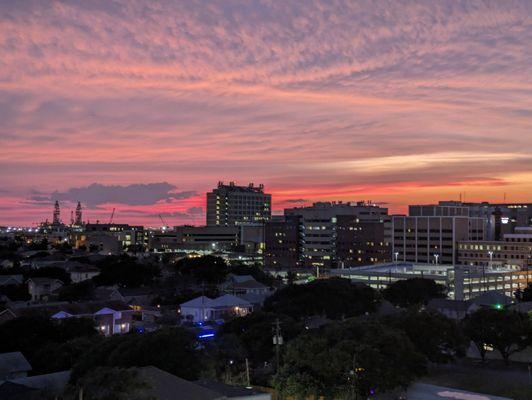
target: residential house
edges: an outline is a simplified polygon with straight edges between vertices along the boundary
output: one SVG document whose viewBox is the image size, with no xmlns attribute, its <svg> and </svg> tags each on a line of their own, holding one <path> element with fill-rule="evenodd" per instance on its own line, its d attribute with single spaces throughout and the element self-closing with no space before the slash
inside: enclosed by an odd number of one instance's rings
<svg viewBox="0 0 532 400">
<path fill-rule="evenodd" d="M 12 379 L 0 382 L 0 399 L 5 400 L 28 400 L 37 399 L 41 400 L 45 398 L 59 398 L 63 393 L 67 385 L 71 375 L 70 371 L 61 371 L 59 372 Z"/>
<path fill-rule="evenodd" d="M 23 284 L 24 280 L 23 279 L 23 275 L 19 274 L 14 274 L 12 275 L 0 275 L 0 286 L 20 285 Z"/>
<path fill-rule="evenodd" d="M 36 302 L 39 301 L 47 301 L 53 296 L 57 294 L 59 290 L 63 285 L 63 282 L 57 279 L 52 278 L 40 277 L 34 277 L 36 278 L 31 278 L 27 281 L 28 287 L 28 291 L 31 296 L 32 301 Z"/>
<path fill-rule="evenodd" d="M 211 299 L 205 296 L 201 296 L 184 303 L 180 304 L 180 312 L 182 316 L 188 320 L 195 322 L 201 321 L 222 319 L 235 316 L 243 316 L 247 315 L 253 311 L 253 305 L 248 301 L 234 295 L 226 294 L 215 299 Z"/>
<path fill-rule="evenodd" d="M 0 354 L 0 381 L 5 380 L 26 377 L 28 373 L 33 369 L 30 364 L 21 352 L 11 352 L 9 353 L 4 353 Z"/>
<path fill-rule="evenodd" d="M 91 279 L 100 274 L 100 270 L 96 267 L 88 264 L 84 264 L 76 262 L 67 262 L 64 267 L 66 271 L 70 274 L 70 276 L 72 283 L 78 283 L 87 280 Z"/>
<path fill-rule="evenodd" d="M 151 366 L 137 368 L 139 380 L 145 382 L 147 387 L 144 389 L 140 389 L 147 397 L 168 400 L 227 400 L 231 399 L 238 400 L 271 400 L 271 394 L 263 392 L 257 389 L 253 388 L 238 386 L 233 386 L 209 380 L 203 380 L 192 382 L 183 379 L 155 367 Z"/>
<path fill-rule="evenodd" d="M 95 327 L 102 335 L 107 336 L 115 334 L 124 334 L 131 331 L 136 320 L 141 318 L 136 318 L 140 312 L 134 310 L 122 301 L 108 301 L 106 302 L 61 303 L 42 305 L 33 305 L 12 309 L 11 310 L 17 317 L 24 316 L 33 316 L 38 315 L 45 316 L 58 321 L 69 318 L 89 318 L 95 321 Z"/>
</svg>

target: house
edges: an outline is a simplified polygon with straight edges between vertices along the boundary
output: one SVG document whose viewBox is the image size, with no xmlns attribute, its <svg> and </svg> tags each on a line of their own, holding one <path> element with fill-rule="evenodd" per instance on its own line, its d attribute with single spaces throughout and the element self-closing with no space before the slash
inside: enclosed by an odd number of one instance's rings
<svg viewBox="0 0 532 400">
<path fill-rule="evenodd" d="M 27 281 L 28 287 L 28 291 L 31 296 L 32 301 L 47 301 L 53 295 L 57 294 L 58 290 L 63 286 L 63 282 L 57 279 L 52 278 L 40 277 L 34 277 L 36 278 L 31 278 Z"/>
<path fill-rule="evenodd" d="M 13 319 L 17 318 L 17 316 L 11 309 L 7 308 L 1 311 L 0 312 L 0 325 L 3 323 Z"/>
<path fill-rule="evenodd" d="M 146 384 L 146 388 L 142 390 L 147 397 L 163 400 L 226 400 L 230 399 L 243 400 L 271 400 L 271 394 L 263 392 L 257 389 L 236 386 L 232 386 L 208 380 L 203 380 L 192 382 L 183 379 L 152 366 L 148 366 L 135 369 L 138 371 L 138 379 Z"/>
<path fill-rule="evenodd" d="M 71 374 L 69 370 L 59 372 L 12 379 L 6 381 L 0 382 L 0 399 L 4 400 L 39 399 L 57 397 L 62 395 L 67 385 Z"/>
<path fill-rule="evenodd" d="M 245 316 L 253 311 L 253 305 L 249 302 L 239 297 L 227 294 L 214 299 L 203 296 L 193 299 L 180 305 L 180 312 L 183 317 L 194 322 L 200 321 L 221 319 L 234 316 Z"/>
<path fill-rule="evenodd" d="M 436 299 L 431 299 L 427 305 L 426 310 L 438 312 L 452 319 L 463 319 L 466 315 L 474 312 L 482 308 L 499 308 L 512 307 L 514 300 L 511 298 L 497 291 L 488 291 L 476 297 L 466 300 Z"/>
<path fill-rule="evenodd" d="M 78 283 L 87 280 L 91 279 L 100 274 L 100 270 L 98 268 L 91 265 L 79 263 L 80 262 L 66 262 L 64 268 L 69 273 L 72 283 Z"/>
<path fill-rule="evenodd" d="M 163 400 L 225 400 L 224 396 L 218 393 L 205 388 L 192 382 L 183 379 L 152 366 L 137 368 L 138 374 L 138 380 L 145 382 L 149 386 L 145 389 L 147 397 Z"/>
<path fill-rule="evenodd" d="M 128 305 L 120 301 L 109 301 L 105 302 L 62 303 L 46 305 L 31 305 L 10 310 L 18 317 L 23 316 L 45 316 L 58 321 L 69 318 L 89 318 L 95 321 L 95 326 L 102 335 L 107 336 L 115 334 L 124 334 L 131 331 L 139 313 L 130 308 Z"/>
<path fill-rule="evenodd" d="M 230 293 L 234 295 L 248 294 L 252 294 L 267 295 L 271 290 L 265 285 L 255 280 L 254 276 L 248 275 L 239 275 L 229 274 L 227 279 L 224 283 L 222 288 L 226 293 Z"/>
<path fill-rule="evenodd" d="M 103 303 L 88 303 L 68 304 L 61 307 L 61 310 L 51 315 L 51 319 L 78 318 L 92 318 L 99 332 L 105 336 L 109 336 L 115 334 L 124 334 L 130 332 L 134 321 L 133 316 L 136 313 L 127 304 L 118 301 Z"/>
<path fill-rule="evenodd" d="M 19 285 L 23 284 L 24 280 L 22 275 L 20 274 L 15 274 L 11 275 L 0 275 L 0 286 Z"/>
<path fill-rule="evenodd" d="M 442 314 L 451 319 L 460 320 L 464 318 L 467 315 L 470 305 L 468 301 L 458 300 L 444 299 L 436 298 L 429 301 L 426 307 L 427 311 L 437 312 Z"/>
<path fill-rule="evenodd" d="M 33 369 L 27 360 L 21 352 L 11 352 L 9 353 L 4 353 L 0 354 L 0 381 L 18 378 L 26 377 L 28 373 Z"/>
<path fill-rule="evenodd" d="M 141 287 L 137 288 L 119 288 L 118 291 L 123 301 L 132 306 L 139 307 L 146 306 L 150 305 L 153 298 L 154 298 L 152 290 L 148 288 Z"/>
</svg>

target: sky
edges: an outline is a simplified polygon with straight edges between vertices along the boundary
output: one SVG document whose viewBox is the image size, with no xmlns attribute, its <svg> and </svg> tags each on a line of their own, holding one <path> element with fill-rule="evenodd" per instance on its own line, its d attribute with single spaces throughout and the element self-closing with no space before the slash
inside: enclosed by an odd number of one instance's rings
<svg viewBox="0 0 532 400">
<path fill-rule="evenodd" d="M 532 1 L 231 1 L 47 1 L 0 0 L 0 225 L 33 225 L 52 216 L 53 201 L 60 200 L 63 221 L 68 222 L 78 200 L 84 205 L 84 220 L 107 222 L 114 207 L 116 221 L 160 226 L 159 213 L 168 225 L 205 223 L 205 192 L 216 186 L 218 181 L 262 184 L 273 197 L 273 212 L 322 200 L 371 200 L 387 206 L 391 212 L 405 212 L 406 205 L 464 198 L 468 201 L 532 201 Z"/>
</svg>

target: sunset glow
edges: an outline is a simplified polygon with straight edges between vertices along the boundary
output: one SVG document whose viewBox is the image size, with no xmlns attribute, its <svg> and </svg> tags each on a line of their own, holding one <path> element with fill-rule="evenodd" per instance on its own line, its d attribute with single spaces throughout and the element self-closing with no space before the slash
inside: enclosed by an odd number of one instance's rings
<svg viewBox="0 0 532 400">
<path fill-rule="evenodd" d="M 354 1 L 250 2 L 222 1 L 141 2 L 127 1 L 11 2 L 0 2 L 0 225 L 33 225 L 51 216 L 53 200 L 60 199 L 65 222 L 78 200 L 83 203 L 85 219 L 106 221 L 116 207 L 115 221 L 158 225 L 160 213 L 170 225 L 205 223 L 205 193 L 221 181 L 262 183 L 273 198 L 273 211 L 321 200 L 371 200 L 388 205 L 392 212 L 404 212 L 407 204 L 464 198 L 470 201 L 531 201 L 532 182 L 532 1 L 440 1 L 431 3 Z"/>
</svg>

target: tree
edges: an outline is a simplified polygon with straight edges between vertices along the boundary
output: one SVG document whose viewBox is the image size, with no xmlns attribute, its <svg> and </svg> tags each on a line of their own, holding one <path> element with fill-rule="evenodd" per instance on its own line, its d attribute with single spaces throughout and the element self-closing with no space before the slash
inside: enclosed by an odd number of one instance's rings
<svg viewBox="0 0 532 400">
<path fill-rule="evenodd" d="M 274 356 L 274 348 L 272 345 L 272 328 L 275 321 L 279 318 L 282 329 L 282 335 L 285 342 L 287 342 L 298 335 L 303 329 L 303 324 L 297 322 L 289 316 L 259 311 L 244 317 L 235 319 L 223 325 L 220 332 L 222 337 L 229 335 L 235 335 L 239 340 L 246 351 L 251 362 L 257 364 L 261 364 L 265 362 L 269 362 Z"/>
<path fill-rule="evenodd" d="M 69 386 L 65 397 L 68 400 L 75 400 L 81 397 L 79 394 L 82 390 L 84 400 L 154 400 L 155 398 L 151 396 L 146 392 L 150 387 L 148 383 L 144 381 L 139 377 L 138 370 L 131 368 L 127 369 L 123 368 L 100 367 L 89 372 L 77 381 L 76 385 Z"/>
<path fill-rule="evenodd" d="M 20 317 L 6 322 L 0 325 L 0 353 L 18 351 L 22 352 L 30 362 L 32 364 L 41 365 L 38 360 L 46 359 L 52 355 L 43 353 L 42 349 L 50 345 L 48 348 L 52 350 L 55 346 L 77 338 L 95 336 L 98 334 L 91 319 L 79 318 L 70 318 L 58 321 L 43 317 Z"/>
<path fill-rule="evenodd" d="M 438 313 L 410 310 L 397 315 L 391 316 L 385 319 L 386 323 L 405 332 L 414 345 L 429 361 L 437 363 L 443 363 L 452 361 L 457 354 L 464 354 L 466 344 L 466 340 L 458 323 Z"/>
<path fill-rule="evenodd" d="M 81 282 L 74 284 L 61 287 L 59 291 L 59 301 L 78 301 L 91 300 L 93 296 L 94 292 L 94 283 L 90 280 L 86 280 Z"/>
<path fill-rule="evenodd" d="M 156 278 L 160 275 L 160 268 L 156 265 L 140 263 L 134 258 L 126 255 L 114 256 L 107 257 L 96 265 L 100 268 L 101 273 L 92 279 L 96 285 L 114 285 L 116 284 L 128 287 L 135 287 L 152 284 Z"/>
<path fill-rule="evenodd" d="M 188 331 L 182 328 L 173 328 L 160 330 L 152 333 L 124 335 L 107 338 L 102 342 L 91 347 L 80 357 L 73 370 L 73 380 L 75 381 L 92 369 L 103 366 L 113 367 L 154 366 L 188 380 L 197 379 L 201 369 L 201 365 L 194 336 Z"/>
<path fill-rule="evenodd" d="M 478 350 L 482 360 L 484 362 L 487 351 L 486 346 L 490 346 L 499 351 L 505 363 L 509 364 L 509 357 L 514 353 L 522 350 L 530 343 L 532 336 L 532 325 L 528 316 L 525 314 L 510 310 L 504 309 L 501 310 L 489 308 L 482 308 L 466 316 L 463 322 L 465 332 L 467 336 L 475 345 Z"/>
<path fill-rule="evenodd" d="M 371 393 L 377 393 L 398 387 L 405 387 L 413 380 L 424 373 L 426 367 L 424 357 L 418 353 L 408 338 L 401 331 L 366 321 L 349 320 L 329 327 L 323 332 L 309 332 L 296 338 L 288 344 L 282 367 L 274 379 L 274 385 L 284 394 L 302 398 L 307 396 L 342 397 L 354 392 L 366 397 Z"/>
<path fill-rule="evenodd" d="M 437 298 L 446 298 L 446 290 L 444 286 L 436 283 L 434 280 L 421 278 L 410 278 L 412 279 L 400 280 L 392 283 L 382 291 L 383 297 L 395 305 L 402 307 L 417 306 L 427 304 L 430 299 Z"/>
<path fill-rule="evenodd" d="M 27 301 L 31 299 L 31 297 L 28 291 L 26 283 L 21 285 L 12 285 L 0 286 L 0 295 L 4 295 L 8 297 L 12 301 Z"/>
<path fill-rule="evenodd" d="M 316 315 L 323 315 L 333 319 L 354 316 L 374 311 L 378 303 L 378 296 L 376 291 L 368 286 L 356 283 L 352 283 L 348 280 L 339 278 L 333 278 L 326 280 L 317 280 L 305 285 L 291 285 L 279 290 L 267 299 L 264 304 L 265 311 L 288 315 L 294 318 L 299 318 Z"/>
<path fill-rule="evenodd" d="M 216 284 L 222 282 L 225 278 L 228 272 L 228 268 L 224 259 L 214 256 L 208 255 L 203 257 L 188 258 L 188 257 L 180 259 L 175 265 L 176 271 L 182 275 L 193 277 L 197 282 L 202 282 Z"/>
</svg>

